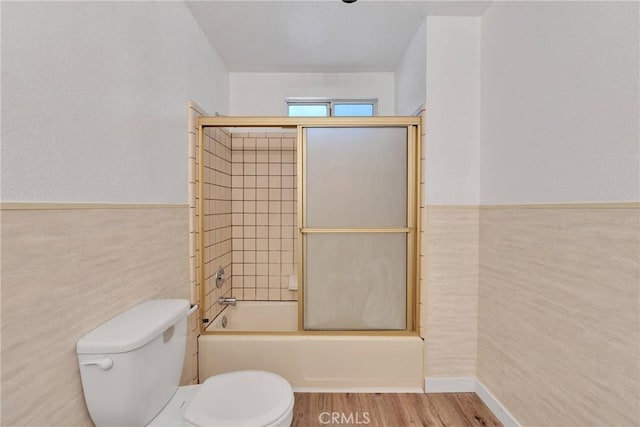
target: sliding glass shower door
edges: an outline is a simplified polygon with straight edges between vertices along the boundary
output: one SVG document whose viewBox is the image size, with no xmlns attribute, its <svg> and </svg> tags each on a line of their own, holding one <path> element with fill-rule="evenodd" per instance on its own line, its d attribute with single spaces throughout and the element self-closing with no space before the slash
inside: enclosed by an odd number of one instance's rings
<svg viewBox="0 0 640 427">
<path fill-rule="evenodd" d="M 415 171 L 413 165 L 415 145 L 407 127 L 304 127 L 303 146 L 302 238 L 304 283 L 303 302 L 303 325 L 305 330 L 406 330 L 411 319 L 408 283 L 413 262 L 413 246 L 415 234 L 415 217 L 413 213 Z"/>
</svg>

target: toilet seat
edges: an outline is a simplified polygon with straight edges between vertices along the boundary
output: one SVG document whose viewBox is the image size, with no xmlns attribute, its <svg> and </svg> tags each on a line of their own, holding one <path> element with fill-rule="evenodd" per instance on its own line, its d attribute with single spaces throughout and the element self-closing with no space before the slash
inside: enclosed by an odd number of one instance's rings
<svg viewBox="0 0 640 427">
<path fill-rule="evenodd" d="M 195 427 L 209 427 L 213 426 L 226 427 L 274 427 L 282 425 L 289 426 L 293 410 L 294 400 L 293 391 L 289 383 L 283 378 L 273 373 L 262 371 L 237 371 L 213 376 L 206 380 L 202 385 L 184 413 L 184 422 L 186 426 Z"/>
</svg>

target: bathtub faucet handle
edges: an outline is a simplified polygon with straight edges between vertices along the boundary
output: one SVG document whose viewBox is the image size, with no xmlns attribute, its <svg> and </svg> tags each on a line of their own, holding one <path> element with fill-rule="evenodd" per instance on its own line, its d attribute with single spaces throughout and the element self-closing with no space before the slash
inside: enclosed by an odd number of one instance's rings
<svg viewBox="0 0 640 427">
<path fill-rule="evenodd" d="M 218 299 L 218 303 L 222 305 L 230 305 L 235 306 L 237 301 L 236 298 L 228 297 L 219 297 Z"/>
<path fill-rule="evenodd" d="M 217 289 L 222 287 L 226 280 L 226 275 L 223 267 L 219 266 L 215 274 L 215 281 Z"/>
</svg>

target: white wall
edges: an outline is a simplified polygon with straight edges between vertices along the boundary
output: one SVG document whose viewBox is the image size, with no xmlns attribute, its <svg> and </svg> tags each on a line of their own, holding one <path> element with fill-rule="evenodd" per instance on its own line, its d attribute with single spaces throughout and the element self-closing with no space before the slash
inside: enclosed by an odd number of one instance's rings
<svg viewBox="0 0 640 427">
<path fill-rule="evenodd" d="M 378 98 L 378 115 L 394 115 L 394 74 L 389 72 L 355 73 L 243 73 L 235 72 L 229 74 L 230 88 L 230 114 L 240 116 L 287 116 L 287 110 L 285 100 L 290 97 L 322 97 L 352 99 L 373 98 Z"/>
<path fill-rule="evenodd" d="M 2 6 L 2 197 L 4 201 L 179 203 L 187 203 L 187 102 L 190 97 L 209 112 L 228 113 L 228 74 L 224 65 L 183 3 L 37 2 L 5 2 Z"/>
<path fill-rule="evenodd" d="M 417 31 L 404 53 L 394 72 L 395 104 L 395 115 L 411 115 L 420 107 L 425 103 L 426 89 L 426 18 Z"/>
<path fill-rule="evenodd" d="M 639 86 L 639 7 L 637 2 L 495 2 L 482 17 L 482 109 L 481 200 L 483 204 L 632 201 L 640 201 Z"/>
<path fill-rule="evenodd" d="M 426 199 L 428 204 L 478 205 L 479 195 L 480 100 L 480 17 L 430 17 L 426 21 L 426 139 L 425 143 L 426 159 Z"/>
</svg>

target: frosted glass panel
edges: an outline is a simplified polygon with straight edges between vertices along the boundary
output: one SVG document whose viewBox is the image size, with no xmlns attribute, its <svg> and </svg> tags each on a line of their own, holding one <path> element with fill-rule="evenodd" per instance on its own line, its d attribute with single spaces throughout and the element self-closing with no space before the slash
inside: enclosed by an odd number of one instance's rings
<svg viewBox="0 0 640 427">
<path fill-rule="evenodd" d="M 306 235 L 306 256 L 304 301 L 305 305 L 304 324 L 306 330 L 326 330 L 330 329 L 351 330 L 404 330 L 406 325 L 406 233 L 325 233 Z"/>
<path fill-rule="evenodd" d="M 345 228 L 406 227 L 407 185 L 407 128 L 307 128 L 306 160 L 306 169 L 306 228 Z"/>
</svg>

